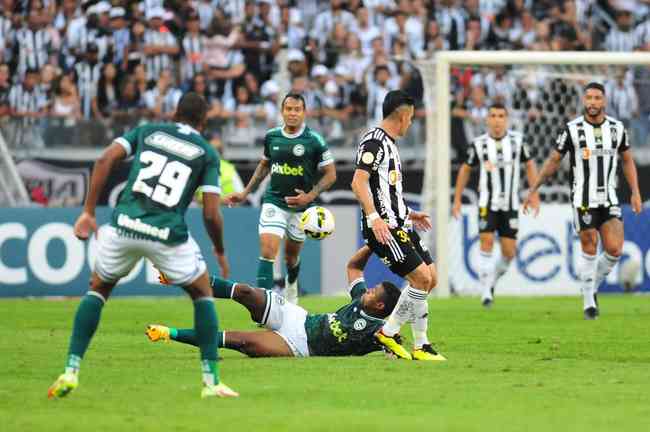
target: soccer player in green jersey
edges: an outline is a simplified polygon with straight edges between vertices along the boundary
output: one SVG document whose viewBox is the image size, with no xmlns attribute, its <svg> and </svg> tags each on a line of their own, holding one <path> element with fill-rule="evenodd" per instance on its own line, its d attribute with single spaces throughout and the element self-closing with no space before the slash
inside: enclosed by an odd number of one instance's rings
<svg viewBox="0 0 650 432">
<path fill-rule="evenodd" d="M 203 213 L 205 226 L 221 263 L 225 262 L 222 235 L 223 225 L 220 210 L 219 156 L 200 134 L 206 119 L 207 103 L 197 93 L 187 93 L 180 99 L 175 115 L 175 123 L 143 125 L 114 140 L 95 164 L 92 175 L 90 188 L 83 211 L 77 220 L 73 231 L 79 239 L 87 239 L 92 231 L 97 231 L 95 212 L 97 200 L 112 170 L 118 162 L 133 155 L 133 161 L 126 186 L 120 196 L 112 217 L 111 225 L 102 228 L 98 234 L 98 249 L 89 291 L 82 299 L 76 312 L 65 371 L 49 389 L 48 396 L 52 399 L 65 396 L 77 387 L 80 363 L 98 326 L 102 309 L 117 282 L 131 271 L 141 258 L 146 257 L 165 274 L 170 282 L 182 287 L 194 301 L 194 330 L 199 348 L 203 377 L 202 396 L 234 397 L 239 395 L 219 381 L 216 344 L 218 324 L 208 274 L 199 248 L 188 232 L 184 216 L 197 187 L 203 189 Z"/>
<path fill-rule="evenodd" d="M 247 308 L 253 320 L 268 329 L 264 331 L 229 331 L 219 332 L 217 341 L 220 347 L 236 350 L 253 357 L 357 356 L 383 349 L 373 336 L 384 324 L 384 318 L 391 314 L 400 295 L 399 289 L 389 282 L 383 282 L 372 288 L 368 289 L 363 278 L 363 270 L 372 251 L 365 245 L 348 262 L 347 273 L 352 301 L 335 312 L 323 314 L 311 314 L 301 307 L 287 302 L 280 296 L 270 291 L 213 277 L 212 284 L 216 297 L 233 299 Z M 193 345 L 197 345 L 196 332 L 192 329 L 179 329 L 158 325 L 148 325 L 146 333 L 151 341 L 172 340 Z"/>
<path fill-rule="evenodd" d="M 287 270 L 285 296 L 290 303 L 297 303 L 298 292 L 299 256 L 306 235 L 299 227 L 301 214 L 316 199 L 321 192 L 328 189 L 336 180 L 336 172 L 333 158 L 324 139 L 317 133 L 305 125 L 305 101 L 301 94 L 288 93 L 282 103 L 282 113 L 284 125 L 269 130 L 265 136 L 263 157 L 243 192 L 234 193 L 225 197 L 224 202 L 230 206 L 244 202 L 248 196 L 269 173 L 271 177 L 269 185 L 264 195 L 259 222 L 260 252 L 257 275 L 257 286 L 270 290 L 273 286 L 273 264 L 277 256 L 282 240 L 286 236 L 284 253 Z M 320 170 L 323 175 L 318 179 Z"/>
</svg>

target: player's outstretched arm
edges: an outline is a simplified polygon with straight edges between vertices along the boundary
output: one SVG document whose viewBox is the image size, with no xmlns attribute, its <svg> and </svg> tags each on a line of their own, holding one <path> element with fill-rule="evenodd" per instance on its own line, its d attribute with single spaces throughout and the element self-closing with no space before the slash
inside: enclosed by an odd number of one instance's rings
<svg viewBox="0 0 650 432">
<path fill-rule="evenodd" d="M 356 280 L 363 277 L 364 269 L 372 253 L 371 249 L 365 245 L 355 252 L 348 262 L 346 267 L 348 283 L 351 283 Z"/>
<path fill-rule="evenodd" d="M 95 211 L 98 199 L 105 186 L 106 180 L 109 176 L 116 162 L 124 159 L 127 155 L 125 148 L 116 142 L 113 142 L 103 153 L 95 163 L 92 172 L 89 191 L 85 202 L 83 211 L 77 220 L 74 227 L 74 232 L 77 237 L 81 239 L 87 239 L 93 231 L 97 230 L 95 215 Z"/>
<path fill-rule="evenodd" d="M 223 219 L 220 208 L 220 195 L 216 193 L 203 192 L 203 214 L 204 224 L 207 232 L 210 237 L 214 247 L 214 252 L 222 273 L 222 277 L 227 279 L 229 276 L 229 267 L 225 252 L 223 241 Z"/>
<path fill-rule="evenodd" d="M 376 210 L 371 196 L 369 192 L 369 182 L 370 174 L 368 171 L 361 169 L 356 169 L 352 180 L 351 187 L 364 212 L 376 238 L 380 243 L 385 244 L 390 240 L 391 234 L 388 226 L 384 220 L 379 215 Z"/>
<path fill-rule="evenodd" d="M 638 182 L 637 172 L 634 160 L 632 156 L 631 150 L 627 150 L 621 153 L 623 163 L 622 170 L 631 191 L 631 197 L 630 201 L 633 211 L 638 214 L 642 209 L 641 197 Z"/>
<path fill-rule="evenodd" d="M 528 213 L 528 208 L 532 206 L 535 194 L 536 194 L 541 184 L 542 184 L 550 177 L 556 173 L 560 166 L 563 154 L 554 149 L 544 163 L 540 173 L 530 186 L 529 192 L 524 202 L 524 213 Z"/>
<path fill-rule="evenodd" d="M 243 203 L 251 192 L 256 189 L 259 184 L 270 172 L 270 164 L 268 159 L 262 159 L 258 164 L 253 175 L 242 192 L 235 192 L 224 197 L 224 203 L 229 206 Z"/>
<path fill-rule="evenodd" d="M 529 185 L 533 185 L 534 181 L 538 176 L 538 174 L 535 162 L 531 159 L 526 162 L 526 174 Z M 540 204 L 540 200 L 538 192 L 534 192 L 531 196 L 530 205 L 532 207 L 535 218 L 539 214 Z"/>
<path fill-rule="evenodd" d="M 466 163 L 463 163 L 459 171 L 457 178 L 455 187 L 454 200 L 452 209 L 452 213 L 453 217 L 457 219 L 460 217 L 462 201 L 462 194 L 469 180 L 471 171 L 471 166 Z"/>
</svg>

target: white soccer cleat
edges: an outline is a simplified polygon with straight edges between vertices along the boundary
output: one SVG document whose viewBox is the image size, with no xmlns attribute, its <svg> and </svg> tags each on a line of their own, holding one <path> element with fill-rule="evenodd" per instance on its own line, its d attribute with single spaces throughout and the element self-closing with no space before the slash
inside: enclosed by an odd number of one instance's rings
<svg viewBox="0 0 650 432">
<path fill-rule="evenodd" d="M 236 392 L 223 383 L 219 383 L 218 385 L 210 385 L 212 386 L 204 385 L 201 394 L 201 398 L 214 397 L 226 398 L 229 397 L 239 397 L 239 393 Z"/>
<path fill-rule="evenodd" d="M 285 285 L 284 296 L 286 300 L 290 303 L 294 304 L 298 304 L 298 278 L 293 283 L 289 283 L 288 278 L 289 277 L 285 277 Z"/>
</svg>

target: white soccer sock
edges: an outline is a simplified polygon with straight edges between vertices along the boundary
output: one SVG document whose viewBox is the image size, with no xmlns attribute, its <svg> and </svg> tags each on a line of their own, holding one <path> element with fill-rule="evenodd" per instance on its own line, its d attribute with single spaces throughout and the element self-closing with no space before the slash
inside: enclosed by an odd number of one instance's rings
<svg viewBox="0 0 650 432">
<path fill-rule="evenodd" d="M 414 349 L 422 348 L 423 345 L 430 344 L 427 334 L 428 326 L 428 303 L 425 296 L 425 301 L 414 303 L 413 320 L 411 326 L 414 343 Z M 427 297 L 429 293 L 425 293 Z"/>
<path fill-rule="evenodd" d="M 615 266 L 619 261 L 621 257 L 615 257 L 610 255 L 606 252 L 604 252 L 598 257 L 596 269 L 596 274 L 594 284 L 594 292 L 598 292 L 599 287 Z"/>
<path fill-rule="evenodd" d="M 494 265 L 492 252 L 480 251 L 478 267 L 479 267 L 479 278 L 482 294 L 482 299 L 492 299 L 492 294 L 491 290 L 493 285 L 494 277 Z"/>
<path fill-rule="evenodd" d="M 585 309 L 596 306 L 594 298 L 594 279 L 596 275 L 596 268 L 597 264 L 596 255 L 589 255 L 582 252 L 582 264 L 580 272 L 581 287 L 583 296 L 583 308 Z"/>
<path fill-rule="evenodd" d="M 405 289 L 402 290 L 400 297 L 393 311 L 381 331 L 387 336 L 393 336 L 400 331 L 402 325 L 410 319 L 414 317 L 413 313 L 416 311 L 422 311 L 423 309 L 422 302 L 424 305 L 424 310 L 427 311 L 427 305 L 426 300 L 427 296 L 427 292 L 419 290 L 408 285 Z"/>
<path fill-rule="evenodd" d="M 496 285 L 496 283 L 507 271 L 512 260 L 513 259 L 507 259 L 504 257 L 502 255 L 499 261 L 496 266 L 495 276 L 495 280 L 494 282 Z"/>
</svg>

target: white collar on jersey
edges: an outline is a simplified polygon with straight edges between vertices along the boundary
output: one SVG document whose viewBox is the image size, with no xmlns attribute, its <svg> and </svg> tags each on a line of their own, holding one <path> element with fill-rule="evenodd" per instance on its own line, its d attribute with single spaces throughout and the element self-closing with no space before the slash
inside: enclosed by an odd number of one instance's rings
<svg viewBox="0 0 650 432">
<path fill-rule="evenodd" d="M 303 123 L 300 129 L 294 134 L 290 134 L 285 131 L 285 125 L 283 124 L 281 128 L 281 132 L 284 137 L 287 138 L 291 139 L 299 137 L 304 131 L 306 127 L 306 123 Z"/>
<path fill-rule="evenodd" d="M 185 123 L 177 122 L 175 123 L 179 126 L 185 127 L 183 128 L 188 128 L 193 132 L 199 135 L 201 135 L 201 133 L 196 130 L 196 129 L 189 125 Z"/>
</svg>

